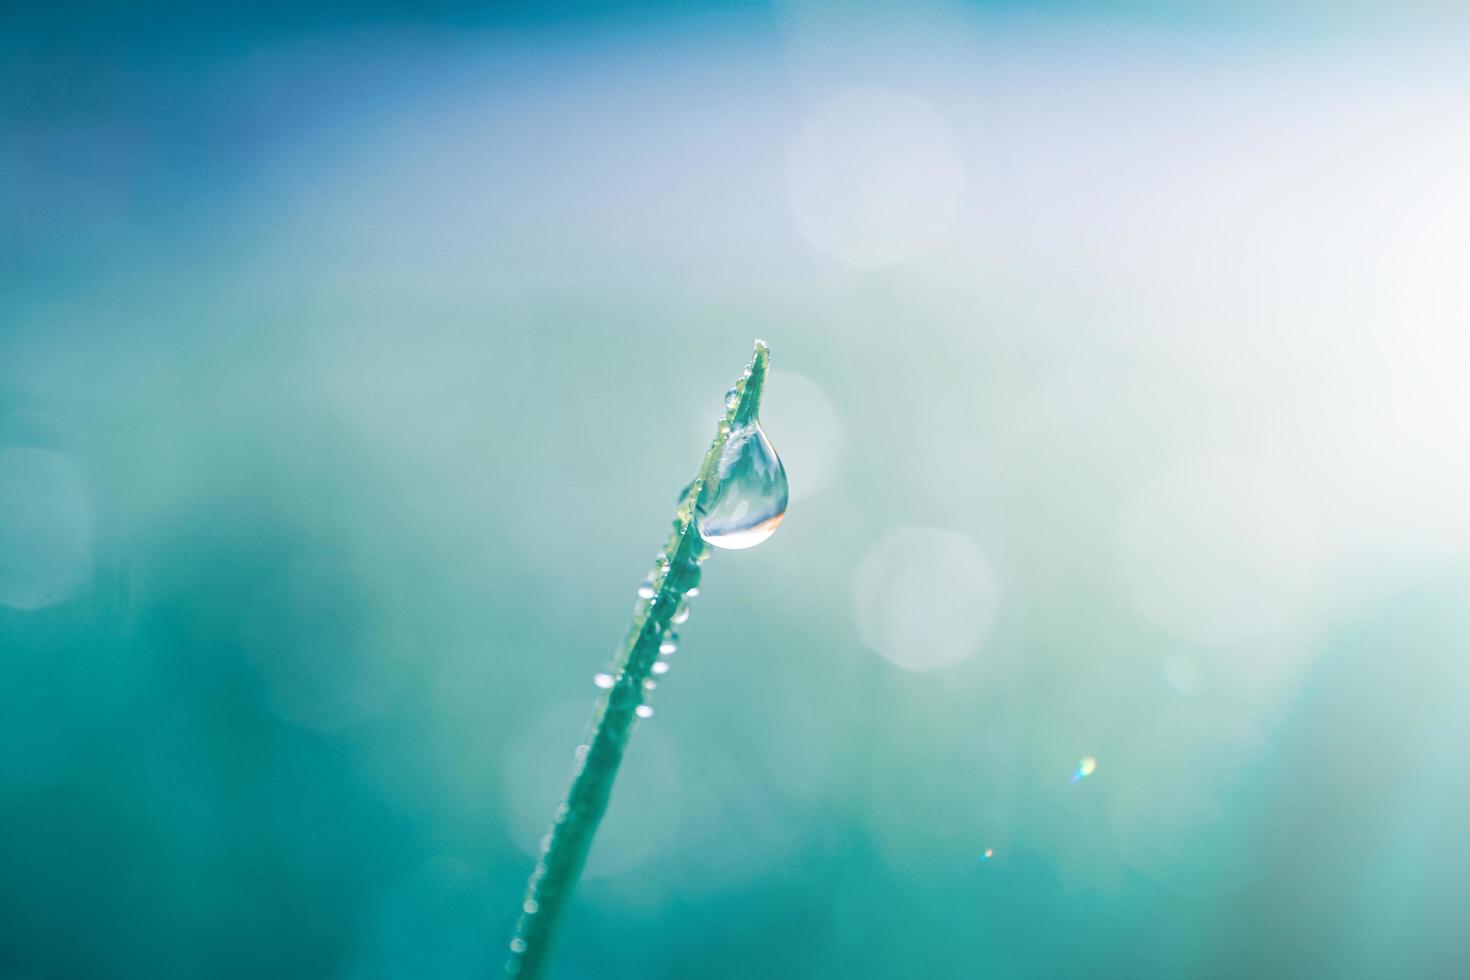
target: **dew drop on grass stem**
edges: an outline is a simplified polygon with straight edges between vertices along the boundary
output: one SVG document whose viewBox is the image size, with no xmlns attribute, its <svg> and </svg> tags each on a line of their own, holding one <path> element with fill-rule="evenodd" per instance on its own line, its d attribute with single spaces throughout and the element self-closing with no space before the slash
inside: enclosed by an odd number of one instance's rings
<svg viewBox="0 0 1470 980">
<path fill-rule="evenodd" d="M 724 445 L 716 470 L 696 512 L 697 525 L 701 537 L 710 545 L 731 550 L 748 549 L 767 540 L 784 518 L 788 501 L 788 485 L 784 466 L 756 420 L 731 431 Z"/>
</svg>

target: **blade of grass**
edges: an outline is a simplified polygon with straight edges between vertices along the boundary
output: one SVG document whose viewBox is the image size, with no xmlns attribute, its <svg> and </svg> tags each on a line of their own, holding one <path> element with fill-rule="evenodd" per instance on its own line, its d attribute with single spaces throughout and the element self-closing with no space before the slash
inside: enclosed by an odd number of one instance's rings
<svg viewBox="0 0 1470 980">
<path fill-rule="evenodd" d="M 652 595 L 640 601 L 614 662 L 612 686 L 598 702 L 586 737 L 577 748 L 570 787 L 557 809 L 540 858 L 530 878 L 504 973 L 531 980 L 543 975 L 561 915 L 583 867 L 604 812 L 653 667 L 676 612 L 699 582 L 700 565 L 709 552 L 695 525 L 695 504 L 714 473 L 732 428 L 756 419 L 769 361 L 768 346 L 757 340 L 753 357 L 727 404 L 727 409 L 696 476 L 683 495 L 673 523 L 673 531 L 657 559 L 648 584 Z"/>
</svg>

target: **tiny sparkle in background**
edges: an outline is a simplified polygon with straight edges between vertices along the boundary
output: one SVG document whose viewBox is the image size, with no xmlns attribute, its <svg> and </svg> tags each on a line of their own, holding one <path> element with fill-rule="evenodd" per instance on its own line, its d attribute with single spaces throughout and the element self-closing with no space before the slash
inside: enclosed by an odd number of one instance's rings
<svg viewBox="0 0 1470 980">
<path fill-rule="evenodd" d="M 1097 765 L 1097 761 L 1095 757 L 1089 756 L 1085 756 L 1080 759 L 1074 772 L 1069 781 L 1075 784 L 1090 776 L 1096 771 Z"/>
</svg>

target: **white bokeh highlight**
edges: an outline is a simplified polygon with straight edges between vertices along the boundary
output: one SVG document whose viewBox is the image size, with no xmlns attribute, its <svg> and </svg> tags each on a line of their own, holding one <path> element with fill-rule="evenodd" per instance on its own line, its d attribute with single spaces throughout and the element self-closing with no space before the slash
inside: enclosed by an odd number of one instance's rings
<svg viewBox="0 0 1470 980">
<path fill-rule="evenodd" d="M 60 603 L 76 592 L 91 576 L 94 560 L 95 508 L 82 476 L 70 459 L 60 452 L 28 447 L 11 447 L 0 450 L 0 604 L 19 610 L 34 610 Z"/>
<path fill-rule="evenodd" d="M 786 154 L 786 185 L 795 223 L 802 236 L 816 249 L 856 268 L 867 269 L 886 267 L 929 249 L 945 238 L 955 221 L 964 194 L 965 169 L 956 138 L 948 124 L 930 104 L 910 94 L 878 88 L 844 88 L 817 108 L 791 142 Z"/>
<path fill-rule="evenodd" d="M 904 527 L 891 531 L 872 546 L 856 570 L 854 581 L 855 616 L 862 643 L 887 660 L 910 671 L 930 671 L 957 664 L 975 655 L 988 637 L 999 609 L 1000 589 L 992 567 L 967 536 L 950 530 L 926 527 Z"/>
<path fill-rule="evenodd" d="M 1268 633 L 1287 624 L 1308 599 L 1316 581 L 1319 559 L 1314 520 L 1299 491 L 1289 480 L 1266 464 L 1243 458 L 1202 454 L 1181 458 L 1143 485 L 1125 507 L 1120 523 L 1121 577 L 1131 603 L 1145 618 L 1179 638 L 1205 645 L 1229 644 Z"/>
</svg>

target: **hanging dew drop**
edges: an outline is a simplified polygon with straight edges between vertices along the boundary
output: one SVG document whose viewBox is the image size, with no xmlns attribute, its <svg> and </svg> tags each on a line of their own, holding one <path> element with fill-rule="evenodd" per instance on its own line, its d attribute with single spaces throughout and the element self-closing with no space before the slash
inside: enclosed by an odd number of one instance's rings
<svg viewBox="0 0 1470 980">
<path fill-rule="evenodd" d="M 770 537 L 785 516 L 788 499 L 788 485 L 784 466 L 758 423 L 753 420 L 731 432 L 725 443 L 716 471 L 696 513 L 697 527 L 703 539 L 710 544 L 724 549 L 739 550 L 754 547 Z"/>
</svg>

